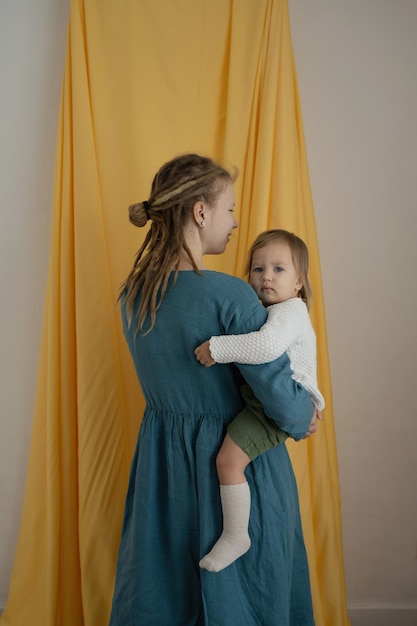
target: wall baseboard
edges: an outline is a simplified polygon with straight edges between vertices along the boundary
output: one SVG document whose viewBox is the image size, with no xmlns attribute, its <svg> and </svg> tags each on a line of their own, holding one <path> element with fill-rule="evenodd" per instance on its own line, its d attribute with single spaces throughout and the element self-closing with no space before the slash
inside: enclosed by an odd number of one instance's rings
<svg viewBox="0 0 417 626">
<path fill-rule="evenodd" d="M 405 608 L 401 607 L 395 608 L 366 608 L 348 607 L 348 613 L 352 626 L 417 626 L 417 607 Z"/>
<path fill-rule="evenodd" d="M 417 626 L 417 608 L 348 608 L 348 615 L 352 626 Z M 5 606 L 0 606 L 0 618 L 3 612 Z"/>
<path fill-rule="evenodd" d="M 348 607 L 348 615 L 352 626 L 417 626 L 417 607 L 413 608 L 366 608 Z M 5 607 L 0 604 L 0 618 Z"/>
</svg>

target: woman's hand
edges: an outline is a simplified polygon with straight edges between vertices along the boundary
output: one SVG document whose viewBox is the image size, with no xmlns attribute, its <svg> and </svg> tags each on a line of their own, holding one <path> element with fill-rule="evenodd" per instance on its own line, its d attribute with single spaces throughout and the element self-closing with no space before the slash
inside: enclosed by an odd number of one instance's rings
<svg viewBox="0 0 417 626">
<path fill-rule="evenodd" d="M 315 411 L 308 430 L 305 436 L 304 435 L 304 439 L 308 438 L 314 434 L 315 434 L 318 429 L 318 423 L 322 418 L 322 412 L 316 409 Z"/>
<path fill-rule="evenodd" d="M 202 344 L 196 348 L 194 352 L 197 359 L 200 363 L 206 367 L 210 367 L 216 363 L 213 359 L 210 352 L 209 343 L 209 339 Z"/>
</svg>

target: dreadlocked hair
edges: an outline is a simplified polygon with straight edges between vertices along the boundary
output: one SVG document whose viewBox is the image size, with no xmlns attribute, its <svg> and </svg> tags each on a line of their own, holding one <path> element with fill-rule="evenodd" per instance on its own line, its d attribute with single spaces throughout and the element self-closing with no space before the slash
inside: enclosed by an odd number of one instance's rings
<svg viewBox="0 0 417 626">
<path fill-rule="evenodd" d="M 299 237 L 293 233 L 282 229 L 271 229 L 260 233 L 255 240 L 249 250 L 245 270 L 245 275 L 250 275 L 253 255 L 256 250 L 264 247 L 272 243 L 279 243 L 284 242 L 289 246 L 296 271 L 301 276 L 302 286 L 298 295 L 305 303 L 309 310 L 312 298 L 312 288 L 308 277 L 309 265 L 309 256 L 308 249 L 304 241 Z"/>
<path fill-rule="evenodd" d="M 137 253 L 132 269 L 121 287 L 119 297 L 126 306 L 126 312 L 129 326 L 132 320 L 134 302 L 141 289 L 141 297 L 139 305 L 137 331 L 142 331 L 146 317 L 150 316 L 150 323 L 146 332 L 150 332 L 155 325 L 157 312 L 162 303 L 172 270 L 174 273 L 174 283 L 177 279 L 182 250 L 185 251 L 195 272 L 200 273 L 191 252 L 184 240 L 184 226 L 196 202 L 203 201 L 212 206 L 227 184 L 234 181 L 236 176 L 211 159 L 195 154 L 186 154 L 177 157 L 163 165 L 154 177 L 149 200 L 129 206 L 129 219 L 135 226 L 144 227 L 150 218 L 152 223 L 143 243 Z"/>
</svg>

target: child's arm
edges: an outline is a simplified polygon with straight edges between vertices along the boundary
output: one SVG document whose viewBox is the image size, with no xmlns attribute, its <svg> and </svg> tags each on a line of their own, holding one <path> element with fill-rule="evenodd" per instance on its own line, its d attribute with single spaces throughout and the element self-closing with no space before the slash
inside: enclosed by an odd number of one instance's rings
<svg viewBox="0 0 417 626">
<path fill-rule="evenodd" d="M 204 343 L 195 350 L 195 354 L 200 363 L 208 367 L 216 363 L 227 363 L 231 362 L 251 364 L 261 364 L 273 361 L 287 351 L 289 346 L 298 339 L 305 324 L 304 317 L 308 315 L 305 304 L 298 298 L 294 298 L 285 302 L 273 306 L 268 309 L 268 318 L 265 324 L 257 331 L 246 334 L 214 336 L 209 341 Z"/>
</svg>

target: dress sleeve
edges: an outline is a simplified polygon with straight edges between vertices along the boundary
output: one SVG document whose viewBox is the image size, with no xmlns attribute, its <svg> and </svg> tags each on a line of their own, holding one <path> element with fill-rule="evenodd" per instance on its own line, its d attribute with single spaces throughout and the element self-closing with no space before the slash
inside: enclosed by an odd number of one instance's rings
<svg viewBox="0 0 417 626">
<path fill-rule="evenodd" d="M 300 337 L 300 331 L 304 325 L 303 312 L 299 306 L 306 307 L 301 300 L 294 298 L 285 302 L 268 307 L 268 318 L 264 325 L 258 330 L 247 334 L 214 336 L 210 338 L 210 351 L 213 359 L 218 363 L 228 363 L 232 362 L 246 364 L 258 364 L 267 363 L 274 360 L 283 354 Z"/>
<path fill-rule="evenodd" d="M 302 385 L 293 379 L 288 354 L 284 354 L 272 362 L 256 365 L 236 364 L 245 380 L 263 406 L 266 414 L 283 430 L 296 440 L 304 437 L 308 429 L 314 414 L 314 407 L 309 394 Z M 243 285 L 240 297 L 234 300 L 233 307 L 227 306 L 226 316 L 223 320 L 223 330 L 225 334 L 234 334 L 249 333 L 260 329 L 265 322 L 267 314 L 265 309 L 259 302 L 254 291 L 242 281 Z"/>
</svg>

